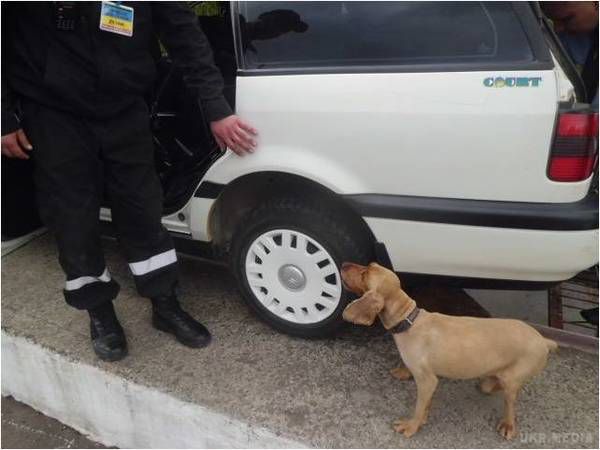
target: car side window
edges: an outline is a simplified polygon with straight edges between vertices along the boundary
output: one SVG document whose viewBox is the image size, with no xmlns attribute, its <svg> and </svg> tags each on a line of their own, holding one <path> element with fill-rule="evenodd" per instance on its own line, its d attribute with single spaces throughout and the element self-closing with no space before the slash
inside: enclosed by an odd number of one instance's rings
<svg viewBox="0 0 600 450">
<path fill-rule="evenodd" d="M 242 62 L 242 69 L 314 68 L 356 66 L 399 66 L 435 64 L 466 64 L 510 61 L 526 62 L 534 59 L 524 30 L 510 3 L 506 2 L 368 2 L 357 1 L 319 2 L 283 2 L 240 2 L 239 10 Z"/>
</svg>

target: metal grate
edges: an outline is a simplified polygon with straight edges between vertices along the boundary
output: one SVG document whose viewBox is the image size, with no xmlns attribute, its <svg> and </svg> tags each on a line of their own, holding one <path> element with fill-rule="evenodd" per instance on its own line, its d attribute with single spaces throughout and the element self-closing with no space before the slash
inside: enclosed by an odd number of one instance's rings
<svg viewBox="0 0 600 450">
<path fill-rule="evenodd" d="M 564 282 L 549 290 L 548 303 L 548 315 L 549 325 L 552 327 L 585 334 L 598 336 L 598 324 L 594 325 L 584 319 L 581 314 L 582 311 L 598 308 L 598 266 L 595 266 Z"/>
</svg>

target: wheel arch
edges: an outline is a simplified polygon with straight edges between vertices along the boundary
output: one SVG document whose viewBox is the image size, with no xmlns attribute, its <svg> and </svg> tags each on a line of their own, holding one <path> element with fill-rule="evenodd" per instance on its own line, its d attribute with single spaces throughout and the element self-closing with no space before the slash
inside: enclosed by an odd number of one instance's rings
<svg viewBox="0 0 600 450">
<path fill-rule="evenodd" d="M 276 171 L 262 171 L 240 176 L 226 185 L 220 193 L 212 206 L 208 220 L 208 231 L 213 243 L 222 255 L 228 253 L 230 244 L 234 231 L 246 214 L 260 204 L 272 198 L 287 196 L 301 198 L 309 202 L 317 202 L 321 205 L 325 204 L 330 210 L 361 230 L 361 234 L 373 244 L 377 241 L 363 217 L 346 202 L 343 197 L 319 183 L 302 176 L 292 173 Z"/>
</svg>

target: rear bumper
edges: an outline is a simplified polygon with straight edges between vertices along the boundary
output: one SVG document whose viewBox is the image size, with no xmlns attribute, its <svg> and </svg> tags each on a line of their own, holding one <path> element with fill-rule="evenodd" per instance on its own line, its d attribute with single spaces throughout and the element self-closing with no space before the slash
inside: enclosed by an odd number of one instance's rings
<svg viewBox="0 0 600 450">
<path fill-rule="evenodd" d="M 471 201 L 371 195 L 350 196 L 350 202 L 366 220 L 377 241 L 385 245 L 394 270 L 398 272 L 467 278 L 514 280 L 549 283 L 565 280 L 598 263 L 598 195 L 594 193 L 579 202 L 564 204 L 551 204 Z"/>
<path fill-rule="evenodd" d="M 371 194 L 348 195 L 344 197 L 354 209 L 364 217 L 475 226 L 518 229 L 571 231 L 598 229 L 598 193 L 590 192 L 583 200 L 571 203 L 537 203 L 470 200 Z"/>
</svg>

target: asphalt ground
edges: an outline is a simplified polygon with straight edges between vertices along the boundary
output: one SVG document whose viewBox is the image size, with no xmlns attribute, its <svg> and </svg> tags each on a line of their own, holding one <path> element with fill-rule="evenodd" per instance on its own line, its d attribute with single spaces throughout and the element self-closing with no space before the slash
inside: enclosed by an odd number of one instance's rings
<svg viewBox="0 0 600 450">
<path fill-rule="evenodd" d="M 50 236 L 46 235 L 2 258 L 2 327 L 4 332 L 24 337 L 80 363 L 92 365 L 130 381 L 150 387 L 248 423 L 257 425 L 310 446 L 329 447 L 437 448 L 442 447 L 489 448 L 598 448 L 598 356 L 564 348 L 552 355 L 545 371 L 524 387 L 517 404 L 518 436 L 512 441 L 505 441 L 494 431 L 503 411 L 502 396 L 484 396 L 477 390 L 475 381 L 442 380 L 435 395 L 429 421 L 413 438 L 407 439 L 391 430 L 392 421 L 412 413 L 416 395 L 415 382 L 401 382 L 389 376 L 389 370 L 399 364 L 399 356 L 391 338 L 379 328 L 346 327 L 334 338 L 315 340 L 297 339 L 278 333 L 256 319 L 242 302 L 231 276 L 225 268 L 194 259 L 180 258 L 182 304 L 194 316 L 202 320 L 213 332 L 214 342 L 204 350 L 187 349 L 177 344 L 171 337 L 152 329 L 149 323 L 150 307 L 147 301 L 137 296 L 125 262 L 114 241 L 104 241 L 108 267 L 123 288 L 115 306 L 128 335 L 130 354 L 125 360 L 113 364 L 98 362 L 90 347 L 85 313 L 68 308 L 62 299 L 61 291 L 64 279 L 56 260 L 56 248 Z M 431 310 L 486 315 L 463 291 L 435 289 L 412 294 L 419 304 Z M 3 423 L 3 447 L 18 430 Z M 74 439 L 65 437 L 60 443 Z"/>
<path fill-rule="evenodd" d="M 50 418 L 22 403 L 18 402 L 11 397 L 2 397 L 1 404 L 1 448 L 31 448 L 35 449 L 52 448 L 107 448 L 102 445 L 88 439 L 80 433 L 54 419 Z"/>
</svg>

